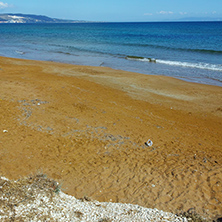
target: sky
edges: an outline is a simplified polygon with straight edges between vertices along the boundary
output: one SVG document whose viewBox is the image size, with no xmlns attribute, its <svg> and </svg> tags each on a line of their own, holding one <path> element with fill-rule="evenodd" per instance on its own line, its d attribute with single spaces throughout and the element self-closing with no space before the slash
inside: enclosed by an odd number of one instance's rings
<svg viewBox="0 0 222 222">
<path fill-rule="evenodd" d="M 119 22 L 160 21 L 189 20 L 218 20 L 218 19 L 222 20 L 222 0 L 6 0 L 2 1 L 0 0 L 0 13 L 17 13 L 30 14 L 45 15 L 54 18 L 78 20 L 95 21 Z"/>
</svg>

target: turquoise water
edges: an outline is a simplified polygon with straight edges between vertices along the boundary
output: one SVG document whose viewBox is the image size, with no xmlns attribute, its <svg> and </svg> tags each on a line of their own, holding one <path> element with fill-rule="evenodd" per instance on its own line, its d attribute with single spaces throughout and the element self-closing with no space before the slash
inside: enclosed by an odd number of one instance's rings
<svg viewBox="0 0 222 222">
<path fill-rule="evenodd" d="M 222 86 L 222 22 L 154 22 L 152 23 L 86 23 L 64 24 L 0 24 L 0 55 L 4 56 L 29 59 L 53 61 L 84 65 L 103 66 L 146 74 L 161 75 L 171 76 L 189 81 L 215 85 Z"/>
</svg>

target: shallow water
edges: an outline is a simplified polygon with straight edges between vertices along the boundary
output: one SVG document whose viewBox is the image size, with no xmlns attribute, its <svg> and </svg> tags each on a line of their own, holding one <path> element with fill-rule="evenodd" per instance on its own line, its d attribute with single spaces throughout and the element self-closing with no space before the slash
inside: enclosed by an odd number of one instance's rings
<svg viewBox="0 0 222 222">
<path fill-rule="evenodd" d="M 64 24 L 0 24 L 0 55 L 28 59 L 56 61 L 75 64 L 98 66 L 106 66 L 118 69 L 148 74 L 172 76 L 190 81 L 221 86 L 222 86 L 222 22 L 153 22 L 149 23 L 86 23 Z M 156 62 L 149 62 L 149 58 L 153 58 Z M 134 56 L 128 60 L 127 56 Z"/>
</svg>

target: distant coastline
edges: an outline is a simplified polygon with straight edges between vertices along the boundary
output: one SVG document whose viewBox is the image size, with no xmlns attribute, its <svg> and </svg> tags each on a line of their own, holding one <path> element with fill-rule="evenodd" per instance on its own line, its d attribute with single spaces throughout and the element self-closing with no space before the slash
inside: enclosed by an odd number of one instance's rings
<svg viewBox="0 0 222 222">
<path fill-rule="evenodd" d="M 0 14 L 0 24 L 3 23 L 3 24 L 8 23 L 105 23 L 113 23 L 112 21 L 108 22 L 102 21 L 95 21 L 77 20 L 63 19 L 53 18 L 43 15 L 28 14 L 16 13 L 3 13 L 5 14 Z M 162 20 L 152 21 L 135 21 L 135 23 L 148 22 L 222 22 L 222 18 L 210 18 L 194 17 L 190 17 L 188 18 L 184 18 L 173 20 L 168 20 L 160 21 Z M 134 21 L 129 21 L 127 22 L 118 22 L 121 23 L 131 23 Z"/>
<path fill-rule="evenodd" d="M 14 13 L 11 13 L 7 14 L 0 14 L 0 23 L 81 23 L 88 22 L 90 21 L 76 20 L 69 20 L 63 19 L 51 18 L 47 16 L 30 14 L 23 14 L 19 13 L 13 14 Z"/>
</svg>

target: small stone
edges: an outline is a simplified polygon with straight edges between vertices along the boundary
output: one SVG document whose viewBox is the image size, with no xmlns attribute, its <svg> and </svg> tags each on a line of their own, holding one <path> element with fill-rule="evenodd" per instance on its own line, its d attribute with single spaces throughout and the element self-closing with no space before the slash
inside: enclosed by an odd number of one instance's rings
<svg viewBox="0 0 222 222">
<path fill-rule="evenodd" d="M 145 141 L 145 145 L 149 147 L 150 147 L 154 144 L 153 143 L 150 139 L 146 142 Z"/>
</svg>

